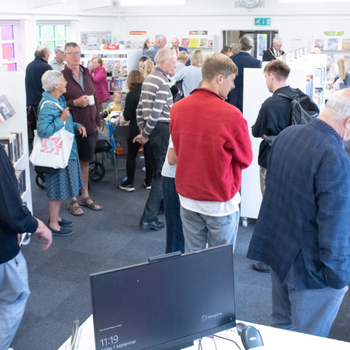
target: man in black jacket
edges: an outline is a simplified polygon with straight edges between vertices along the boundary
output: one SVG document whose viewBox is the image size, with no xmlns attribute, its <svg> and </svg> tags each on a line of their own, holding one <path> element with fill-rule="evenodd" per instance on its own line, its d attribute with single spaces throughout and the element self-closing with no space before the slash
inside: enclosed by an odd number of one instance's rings
<svg viewBox="0 0 350 350">
<path fill-rule="evenodd" d="M 262 61 L 271 61 L 276 59 L 279 57 L 283 56 L 285 53 L 285 52 L 281 50 L 282 46 L 282 39 L 279 37 L 275 37 L 273 40 L 273 47 L 265 51 L 264 52 Z"/>
<path fill-rule="evenodd" d="M 265 189 L 265 183 L 269 144 L 267 140 L 267 136 L 276 136 L 284 129 L 291 125 L 291 112 L 292 114 L 291 101 L 287 98 L 279 95 L 280 93 L 293 99 L 294 95 L 294 90 L 289 86 L 287 86 L 287 80 L 291 69 L 286 64 L 279 60 L 274 60 L 266 65 L 264 70 L 268 91 L 274 94 L 266 100 L 262 105 L 257 118 L 256 122 L 252 127 L 252 133 L 254 137 L 258 137 L 263 139 L 259 149 L 258 163 L 260 167 L 260 183 L 262 196 L 264 195 Z M 270 270 L 268 266 L 261 262 L 253 264 L 253 269 L 260 272 L 269 272 Z"/>
<path fill-rule="evenodd" d="M 21 321 L 24 311 L 27 299 L 30 293 L 28 282 L 28 274 L 26 261 L 20 250 L 18 242 L 18 233 L 35 233 L 38 239 L 43 238 L 43 250 L 48 249 L 52 242 L 52 235 L 50 230 L 45 226 L 43 222 L 33 217 L 25 205 L 23 205 L 18 189 L 16 176 L 12 165 L 2 146 L 0 144 L 0 167 L 1 171 L 0 182 L 0 349 L 8 349 Z"/>
<path fill-rule="evenodd" d="M 37 109 L 42 96 L 43 91 L 41 79 L 43 74 L 48 70 L 52 70 L 52 67 L 48 63 L 50 55 L 50 50 L 48 46 L 44 45 L 40 45 L 36 50 L 34 54 L 35 58 L 31 63 L 29 63 L 26 69 L 25 83 L 27 100 L 27 107 L 31 106 L 37 120 Z"/>
</svg>

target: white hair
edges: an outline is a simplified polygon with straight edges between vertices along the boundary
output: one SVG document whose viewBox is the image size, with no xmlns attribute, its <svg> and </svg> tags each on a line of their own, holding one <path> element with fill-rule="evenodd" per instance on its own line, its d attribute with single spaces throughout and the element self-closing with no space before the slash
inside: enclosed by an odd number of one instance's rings
<svg viewBox="0 0 350 350">
<path fill-rule="evenodd" d="M 340 120 L 345 119 L 350 117 L 350 100 L 348 96 L 349 95 L 344 94 L 344 90 L 349 90 L 347 89 L 343 89 L 343 90 L 333 93 L 331 97 L 329 98 L 325 108 L 332 111 L 333 118 L 337 120 Z"/>
<path fill-rule="evenodd" d="M 44 91 L 49 92 L 53 91 L 55 89 L 55 85 L 59 85 L 61 82 L 60 77 L 64 75 L 59 71 L 53 70 L 47 70 L 43 75 L 41 79 L 42 83 L 42 88 L 43 86 Z"/>
<path fill-rule="evenodd" d="M 280 37 L 276 37 L 273 39 L 273 43 L 282 42 L 282 39 Z"/>
<path fill-rule="evenodd" d="M 158 50 L 158 51 L 156 55 L 154 60 L 156 65 L 157 65 L 162 61 L 168 62 L 169 61 L 175 56 L 175 52 L 169 48 L 165 48 Z"/>
<path fill-rule="evenodd" d="M 166 39 L 166 36 L 162 34 L 157 34 L 155 37 L 154 42 L 157 42 L 155 43 L 163 41 L 163 39 Z"/>
</svg>

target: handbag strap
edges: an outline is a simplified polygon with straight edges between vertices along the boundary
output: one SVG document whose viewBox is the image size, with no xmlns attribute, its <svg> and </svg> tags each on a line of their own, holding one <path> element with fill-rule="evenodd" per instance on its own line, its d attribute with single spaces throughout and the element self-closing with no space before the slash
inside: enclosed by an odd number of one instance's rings
<svg viewBox="0 0 350 350">
<path fill-rule="evenodd" d="M 47 100 L 43 102 L 40 109 L 41 111 L 43 107 L 46 103 L 50 103 L 51 104 L 60 110 L 63 111 L 62 107 L 58 104 L 52 101 L 48 100 Z"/>
</svg>

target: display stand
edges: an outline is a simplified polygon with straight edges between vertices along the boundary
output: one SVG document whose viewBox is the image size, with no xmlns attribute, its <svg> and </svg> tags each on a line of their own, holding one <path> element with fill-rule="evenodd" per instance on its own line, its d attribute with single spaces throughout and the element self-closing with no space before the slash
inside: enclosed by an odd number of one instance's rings
<svg viewBox="0 0 350 350">
<path fill-rule="evenodd" d="M 26 191 L 22 195 L 22 199 L 23 201 L 31 212 L 33 211 L 32 204 L 31 182 L 30 175 L 28 141 L 26 105 L 25 84 L 25 76 L 24 72 L 0 72 L 0 96 L 5 95 L 7 99 L 15 111 L 15 114 L 0 125 L 0 132 L 1 134 L 19 131 L 22 132 L 23 144 L 23 155 L 15 162 L 14 166 L 15 170 L 24 169 L 25 171 Z"/>
<path fill-rule="evenodd" d="M 243 226 L 248 226 L 248 218 L 256 219 L 258 216 L 262 199 L 260 187 L 259 167 L 258 162 L 259 146 L 262 140 L 259 138 L 252 137 L 251 128 L 255 123 L 262 104 L 266 99 L 272 95 L 267 88 L 263 69 L 258 69 L 246 68 L 244 71 L 244 85 L 243 114 L 248 123 L 248 128 L 252 144 L 253 156 L 252 164 L 246 169 L 242 171 L 241 202 L 241 214 Z M 298 88 L 304 92 L 306 89 L 306 71 L 293 69 L 290 74 L 288 79 L 287 84 L 294 88 Z"/>
</svg>

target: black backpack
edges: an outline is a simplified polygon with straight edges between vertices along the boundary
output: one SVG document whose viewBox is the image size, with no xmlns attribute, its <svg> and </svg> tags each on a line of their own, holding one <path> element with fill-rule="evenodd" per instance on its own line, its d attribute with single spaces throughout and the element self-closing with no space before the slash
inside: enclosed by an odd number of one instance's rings
<svg viewBox="0 0 350 350">
<path fill-rule="evenodd" d="M 319 115 L 319 109 L 317 105 L 312 100 L 309 96 L 303 93 L 299 88 L 294 89 L 294 97 L 292 98 L 286 95 L 280 93 L 276 94 L 285 98 L 291 101 L 291 110 L 292 108 L 291 116 L 290 125 L 309 124 L 308 123 Z M 278 135 L 274 136 L 268 136 L 266 139 L 271 147 Z"/>
</svg>

